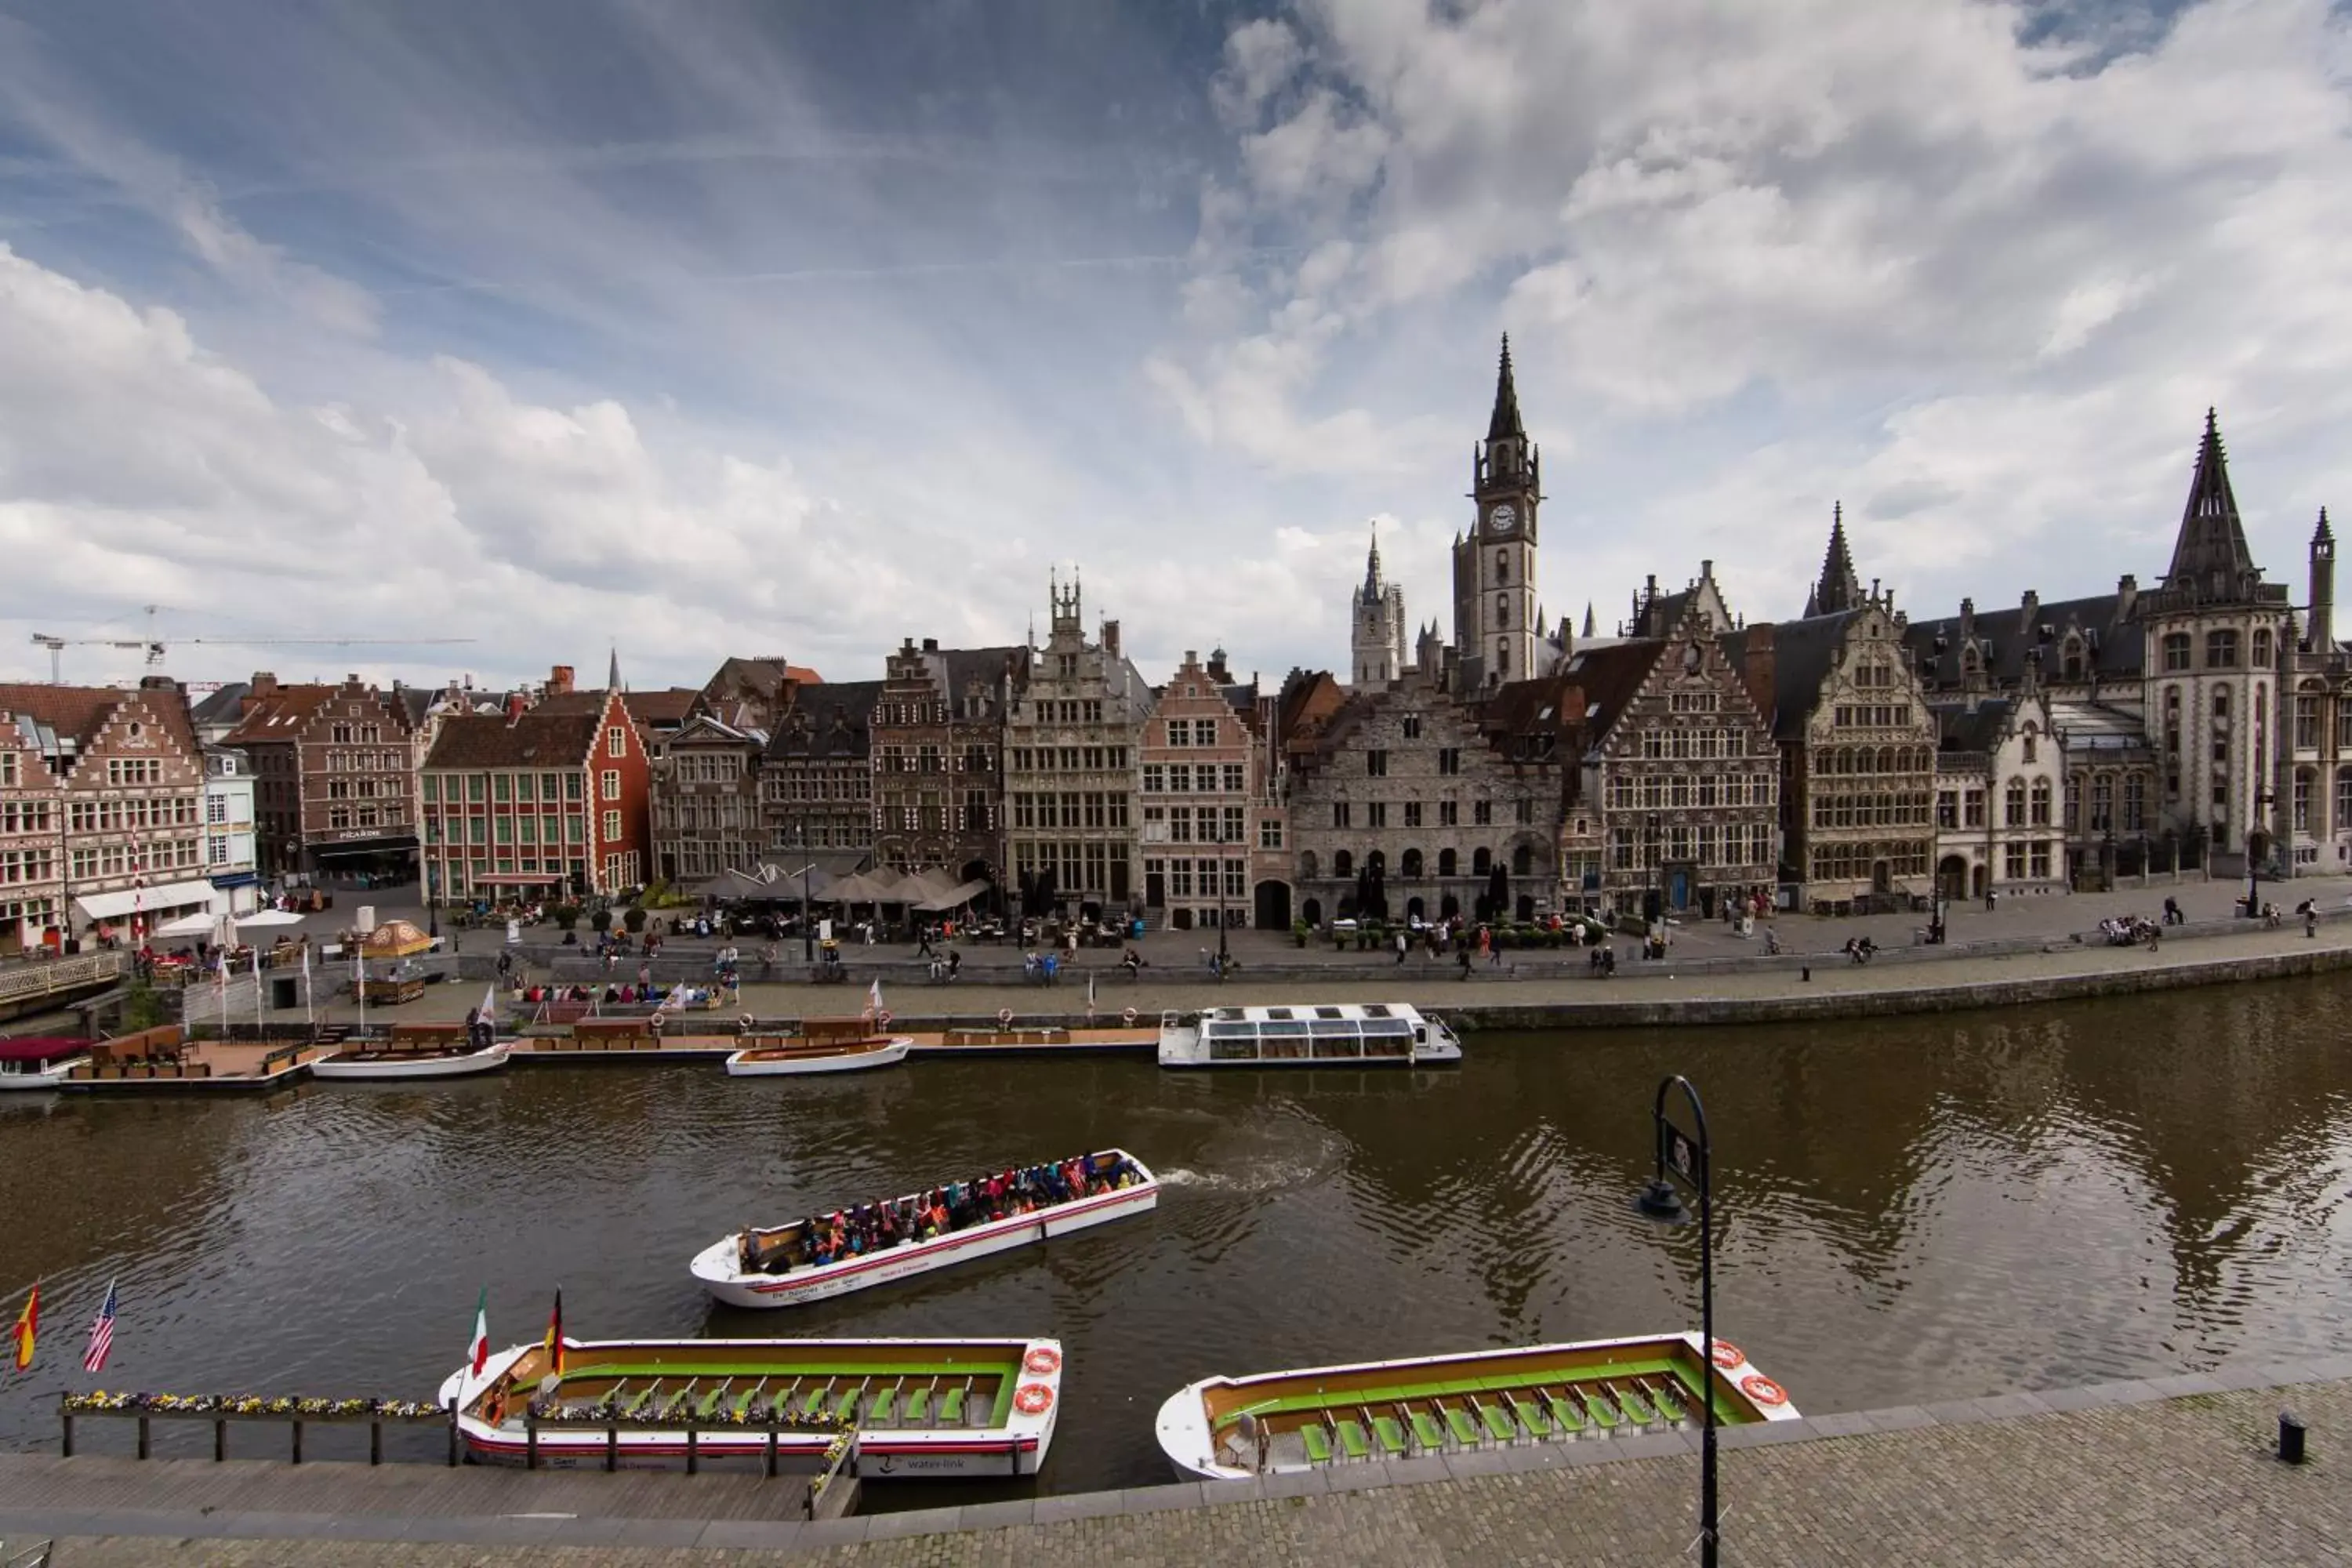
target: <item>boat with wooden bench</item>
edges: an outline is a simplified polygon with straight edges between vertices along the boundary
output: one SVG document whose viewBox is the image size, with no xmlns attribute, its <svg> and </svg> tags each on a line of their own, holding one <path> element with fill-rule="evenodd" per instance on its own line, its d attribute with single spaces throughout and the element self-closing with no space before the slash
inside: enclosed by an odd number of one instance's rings
<svg viewBox="0 0 2352 1568">
<path fill-rule="evenodd" d="M 808 1261 L 807 1221 L 735 1233 L 703 1249 L 689 1265 L 693 1276 L 715 1300 L 732 1306 L 766 1309 L 806 1304 L 956 1265 L 1148 1211 L 1156 1206 L 1160 1183 L 1150 1170 L 1124 1151 L 1115 1149 L 1076 1157 L 1085 1167 L 1087 1190 L 1045 1205 L 902 1241 L 898 1245 L 819 1262 Z M 919 1210 L 930 1194 L 906 1194 L 879 1207 Z"/>
<path fill-rule="evenodd" d="M 81 1037 L 26 1037 L 0 1039 L 0 1092 L 54 1089 L 69 1079 L 76 1068 L 90 1063 L 92 1042 Z"/>
<path fill-rule="evenodd" d="M 483 1462 L 569 1468 L 660 1468 L 685 1460 L 691 1446 L 698 1465 L 718 1460 L 764 1460 L 772 1442 L 778 1457 L 803 1464 L 819 1459 L 845 1429 L 857 1432 L 856 1466 L 861 1477 L 962 1478 L 1034 1475 L 1045 1461 L 1058 1419 L 1063 1355 L 1052 1339 L 663 1340 L 580 1342 L 565 1340 L 561 1373 L 551 1374 L 546 1346 L 536 1342 L 489 1354 L 479 1377 L 462 1368 L 440 1386 L 441 1404 L 458 1403 L 458 1432 L 473 1457 Z"/>
<path fill-rule="evenodd" d="M 59 1087 L 75 1091 L 236 1090 L 267 1089 L 299 1076 L 322 1050 L 309 1040 L 273 1045 L 267 1041 L 190 1040 L 183 1025 L 163 1025 L 95 1043 L 89 1047 L 89 1061 L 73 1068 Z"/>
<path fill-rule="evenodd" d="M 952 1026 L 942 1030 L 914 1034 L 912 1054 L 916 1056 L 1066 1055 L 1112 1051 L 1148 1051 L 1157 1047 L 1159 1029 L 1151 1023 L 1070 1027 L 1059 1025 L 1022 1023 L 1008 1016 L 990 1026 Z"/>
<path fill-rule="evenodd" d="M 311 1072 L 320 1079 L 342 1080 L 404 1080 L 466 1076 L 498 1070 L 507 1066 L 513 1042 L 497 1040 L 462 1022 L 396 1024 L 383 1042 L 356 1042 L 341 1047 L 311 1063 Z"/>
<path fill-rule="evenodd" d="M 1223 1006 L 1194 1014 L 1163 1013 L 1159 1040 L 1159 1061 L 1163 1068 L 1292 1067 L 1423 1067 L 1458 1064 L 1463 1055 L 1459 1039 L 1443 1021 L 1402 1003 L 1340 1004 L 1271 1006 Z"/>
<path fill-rule="evenodd" d="M 761 1034 L 749 1029 L 740 1037 L 742 1047 L 727 1057 L 725 1068 L 731 1077 L 794 1075 L 851 1071 L 893 1065 L 904 1059 L 914 1043 L 910 1037 L 880 1032 L 865 1017 L 806 1018 L 795 1032 Z"/>
<path fill-rule="evenodd" d="M 1700 1398 L 1712 1396 L 1718 1426 L 1794 1419 L 1799 1413 L 1783 1390 L 1727 1341 L 1714 1341 L 1714 1367 L 1706 1367 L 1698 1333 L 1596 1341 L 1201 1380 L 1171 1395 L 1159 1411 L 1156 1428 L 1161 1447 L 1181 1475 L 1224 1480 L 1393 1458 L 1458 1454 L 1479 1449 L 1613 1438 L 1701 1425 Z"/>
</svg>

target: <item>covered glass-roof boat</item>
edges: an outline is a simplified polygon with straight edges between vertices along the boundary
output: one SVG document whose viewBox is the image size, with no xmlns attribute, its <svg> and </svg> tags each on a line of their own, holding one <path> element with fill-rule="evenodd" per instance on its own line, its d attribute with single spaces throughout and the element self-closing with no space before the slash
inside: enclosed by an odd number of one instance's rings
<svg viewBox="0 0 2352 1568">
<path fill-rule="evenodd" d="M 1443 1021 L 1402 1003 L 1339 1003 L 1271 1006 L 1223 1006 L 1192 1015 L 1171 1011 L 1162 1015 L 1159 1051 L 1160 1065 L 1170 1068 L 1298 1066 L 1402 1067 L 1458 1064 L 1463 1055 L 1459 1039 Z"/>
</svg>

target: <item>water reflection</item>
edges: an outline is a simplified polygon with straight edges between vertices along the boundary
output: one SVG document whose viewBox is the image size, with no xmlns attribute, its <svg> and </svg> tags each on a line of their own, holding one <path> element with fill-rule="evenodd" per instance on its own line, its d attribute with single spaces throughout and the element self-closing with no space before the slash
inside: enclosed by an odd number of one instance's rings
<svg viewBox="0 0 2352 1568">
<path fill-rule="evenodd" d="M 2352 1250 L 2342 1194 L 2348 1073 L 2330 1026 L 2352 982 L 2328 981 L 1832 1027 L 1481 1038 L 1458 1073 L 1165 1074 L 1134 1059 L 935 1064 L 839 1079 L 733 1081 L 704 1068 L 549 1068 L 420 1089 L 315 1085 L 264 1101 L 0 1100 L 0 1287 L 45 1278 L 50 1311 L 42 1373 L 0 1394 L 0 1442 L 46 1443 L 54 1427 L 32 1392 L 72 1382 L 80 1331 L 110 1274 L 121 1275 L 123 1315 L 109 1383 L 137 1387 L 411 1394 L 434 1384 L 463 1351 L 477 1288 L 489 1284 L 494 1339 L 534 1337 L 557 1284 L 580 1334 L 1061 1334 L 1073 1362 L 1051 1490 L 1157 1480 L 1149 1413 L 1179 1383 L 1205 1373 L 1672 1328 L 1696 1319 L 1696 1235 L 1652 1229 L 1630 1205 L 1647 1171 L 1649 1098 L 1664 1071 L 1687 1072 L 1706 1092 L 1717 1152 L 1719 1323 L 1816 1412 L 2336 1350 L 2346 1324 L 2336 1289 Z M 1158 1214 L 927 1279 L 782 1315 L 714 1310 L 687 1279 L 685 1259 L 728 1228 L 1113 1142 L 1133 1148 L 1168 1178 Z"/>
</svg>

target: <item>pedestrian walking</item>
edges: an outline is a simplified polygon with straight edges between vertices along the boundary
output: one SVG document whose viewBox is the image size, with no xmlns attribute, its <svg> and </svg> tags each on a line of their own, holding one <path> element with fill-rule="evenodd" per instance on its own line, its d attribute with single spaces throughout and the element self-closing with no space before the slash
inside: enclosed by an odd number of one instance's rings
<svg viewBox="0 0 2352 1568">
<path fill-rule="evenodd" d="M 1394 947 L 1397 963 L 1402 966 L 1406 961 L 1409 946 L 1408 934 L 1401 928 L 1394 936 Z"/>
</svg>

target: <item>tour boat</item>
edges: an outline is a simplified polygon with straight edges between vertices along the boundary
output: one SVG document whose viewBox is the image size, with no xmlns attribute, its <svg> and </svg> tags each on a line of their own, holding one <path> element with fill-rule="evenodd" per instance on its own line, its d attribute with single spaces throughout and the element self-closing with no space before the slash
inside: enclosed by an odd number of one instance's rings
<svg viewBox="0 0 2352 1568">
<path fill-rule="evenodd" d="M 1082 1156 L 1094 1181 L 1118 1184 L 1035 1209 L 965 1226 L 933 1237 L 817 1264 L 790 1262 L 806 1221 L 730 1235 L 697 1254 L 690 1266 L 693 1276 L 715 1300 L 732 1306 L 766 1309 L 807 1304 L 969 1261 L 1150 1210 L 1156 1205 L 1160 1184 L 1150 1170 L 1125 1152 L 1115 1149 Z M 912 1204 L 915 1194 L 891 1202 Z"/>
<path fill-rule="evenodd" d="M 53 1089 L 66 1081 L 76 1068 L 91 1063 L 90 1042 L 82 1038 L 31 1037 L 0 1039 L 0 1091 Z"/>
<path fill-rule="evenodd" d="M 317 1078 L 340 1080 L 404 1080 L 466 1076 L 497 1070 L 507 1065 L 513 1043 L 493 1039 L 485 1046 L 467 1024 L 442 1023 L 395 1025 L 387 1042 L 350 1044 L 313 1061 L 310 1068 Z"/>
<path fill-rule="evenodd" d="M 1341 1004 L 1277 1006 L 1223 1006 L 1195 1014 L 1164 1013 L 1160 1032 L 1159 1062 L 1165 1068 L 1266 1066 L 1433 1066 L 1458 1064 L 1463 1055 L 1459 1039 L 1442 1021 L 1402 1003 Z"/>
<path fill-rule="evenodd" d="M 799 1033 L 772 1035 L 745 1034 L 746 1046 L 727 1057 L 726 1068 L 730 1076 L 768 1076 L 840 1072 L 890 1066 L 903 1060 L 914 1043 L 911 1037 L 877 1032 L 865 1017 L 804 1019 Z"/>
<path fill-rule="evenodd" d="M 1455 1454 L 1479 1449 L 1632 1436 L 1700 1426 L 1699 1389 L 1710 1387 L 1718 1426 L 1798 1418 L 1784 1391 L 1727 1340 L 1714 1341 L 1714 1375 L 1705 1378 L 1701 1335 L 1687 1332 L 1654 1337 L 1594 1341 L 1201 1380 L 1166 1399 L 1156 1418 L 1160 1445 L 1181 1476 L 1229 1480 L 1399 1458 Z"/>
<path fill-rule="evenodd" d="M 463 1367 L 440 1385 L 440 1404 L 458 1404 L 458 1431 L 478 1462 L 572 1468 L 664 1467 L 684 1460 L 690 1440 L 696 1461 L 763 1459 L 772 1438 L 780 1461 L 808 1469 L 845 1428 L 856 1430 L 856 1472 L 863 1477 L 955 1478 L 1034 1476 L 1044 1461 L 1057 1421 L 1063 1352 L 1052 1339 L 665 1340 L 582 1342 L 564 1340 L 561 1374 L 551 1374 L 547 1347 L 539 1342 L 489 1354 L 479 1375 Z"/>
</svg>

